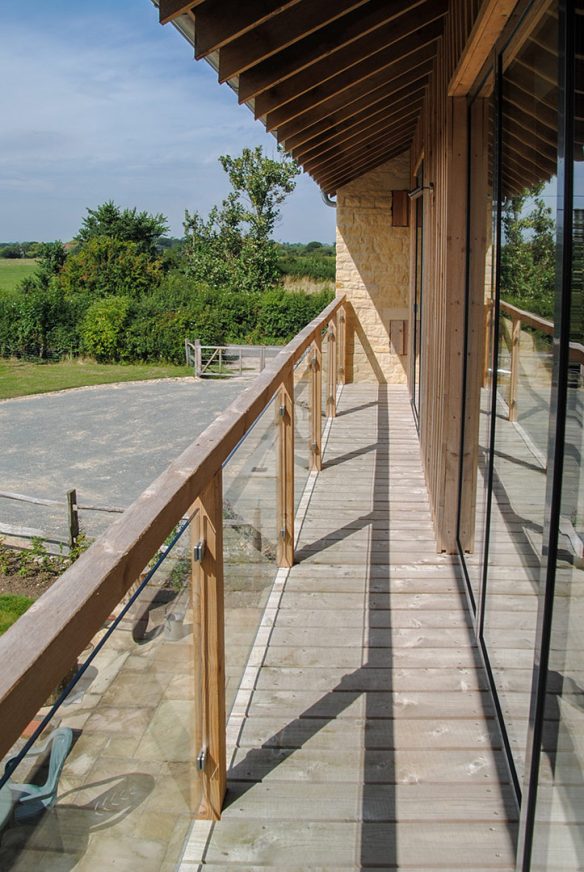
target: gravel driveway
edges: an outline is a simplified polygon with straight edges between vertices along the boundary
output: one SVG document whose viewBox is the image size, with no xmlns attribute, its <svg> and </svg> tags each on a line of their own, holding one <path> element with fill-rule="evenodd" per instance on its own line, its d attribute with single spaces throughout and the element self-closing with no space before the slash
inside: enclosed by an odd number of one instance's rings
<svg viewBox="0 0 584 872">
<path fill-rule="evenodd" d="M 166 467 L 249 383 L 238 379 L 196 382 L 192 378 L 91 387 L 0 402 L 0 489 L 42 498 L 63 499 L 68 488 L 76 488 L 79 502 L 127 507 Z M 40 507 L 0 498 L 0 522 L 36 527 L 64 537 L 66 529 L 65 509 Z M 117 515 L 87 512 L 81 515 L 82 529 L 91 535 L 96 535 L 113 521 Z"/>
</svg>

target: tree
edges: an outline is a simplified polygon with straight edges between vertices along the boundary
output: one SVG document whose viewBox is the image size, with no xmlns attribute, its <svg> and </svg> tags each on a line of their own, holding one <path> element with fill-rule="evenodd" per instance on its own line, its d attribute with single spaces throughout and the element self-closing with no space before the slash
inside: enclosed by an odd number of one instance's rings
<svg viewBox="0 0 584 872">
<path fill-rule="evenodd" d="M 67 298 L 71 299 L 78 295 L 85 295 L 92 299 L 110 296 L 123 296 L 138 298 L 151 291 L 158 285 L 161 277 L 161 269 L 160 260 L 152 259 L 149 255 L 142 251 L 137 243 L 104 236 L 97 236 L 89 239 L 78 252 L 69 256 L 59 275 L 58 280 L 64 291 Z"/>
<path fill-rule="evenodd" d="M 158 240 L 169 230 L 166 217 L 161 214 L 154 215 L 144 211 L 138 212 L 136 208 L 128 209 L 121 209 L 112 201 L 108 201 L 94 209 L 87 209 L 88 214 L 84 219 L 76 240 L 83 244 L 96 237 L 106 236 L 124 242 L 133 242 L 139 251 L 152 257 L 156 257 Z"/>
<path fill-rule="evenodd" d="M 197 213 L 185 213 L 186 256 L 189 273 L 198 279 L 209 282 L 216 287 L 248 291 L 265 291 L 274 285 L 278 279 L 277 250 L 271 237 L 280 212 L 279 207 L 295 186 L 295 177 L 300 171 L 297 163 L 285 157 L 277 161 L 264 155 L 260 146 L 254 149 L 245 148 L 239 157 L 221 156 L 219 160 L 231 183 L 232 190 L 220 207 L 214 207 L 206 220 Z"/>
<path fill-rule="evenodd" d="M 506 300 L 544 317 L 552 317 L 555 292 L 555 225 L 551 210 L 540 196 L 544 186 L 538 185 L 517 196 L 508 198 L 504 204 L 502 214 L 503 236 L 501 251 L 501 291 Z"/>
</svg>

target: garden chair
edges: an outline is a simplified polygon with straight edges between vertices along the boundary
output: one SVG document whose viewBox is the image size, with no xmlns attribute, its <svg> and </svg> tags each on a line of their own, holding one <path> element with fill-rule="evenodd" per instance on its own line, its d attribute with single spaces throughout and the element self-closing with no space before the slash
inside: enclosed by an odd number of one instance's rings
<svg viewBox="0 0 584 872">
<path fill-rule="evenodd" d="M 59 779 L 67 756 L 72 745 L 73 735 L 71 728 L 61 727 L 54 731 L 44 743 L 28 752 L 24 759 L 41 756 L 50 748 L 50 753 L 47 778 L 43 785 L 17 783 L 10 781 L 6 784 L 10 789 L 14 805 L 13 816 L 14 823 L 22 823 L 32 819 L 51 807 L 56 802 Z M 6 771 L 11 772 L 13 758 L 6 763 Z"/>
</svg>

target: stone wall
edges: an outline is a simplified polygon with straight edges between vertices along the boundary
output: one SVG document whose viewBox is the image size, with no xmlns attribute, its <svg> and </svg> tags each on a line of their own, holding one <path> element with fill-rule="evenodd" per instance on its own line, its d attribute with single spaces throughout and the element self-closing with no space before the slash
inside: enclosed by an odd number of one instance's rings
<svg viewBox="0 0 584 872">
<path fill-rule="evenodd" d="M 374 381 L 392 383 L 406 383 L 407 355 L 397 355 L 390 341 L 390 321 L 408 319 L 410 252 L 410 230 L 406 227 L 392 227 L 392 190 L 409 189 L 410 153 L 405 153 L 337 190 L 337 294 L 345 294 L 350 305 L 347 329 L 347 348 L 349 361 L 352 353 L 353 363 L 346 375 L 348 381 Z M 407 352 L 407 326 L 405 348 Z"/>
</svg>

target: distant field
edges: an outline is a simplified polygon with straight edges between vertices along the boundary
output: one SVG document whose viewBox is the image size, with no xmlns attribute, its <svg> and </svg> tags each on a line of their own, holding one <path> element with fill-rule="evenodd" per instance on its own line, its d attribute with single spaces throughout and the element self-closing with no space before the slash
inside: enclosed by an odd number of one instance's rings
<svg viewBox="0 0 584 872">
<path fill-rule="evenodd" d="M 77 360 L 48 364 L 41 364 L 15 360 L 0 360 L 0 400 L 78 387 L 142 380 L 180 377 L 192 375 L 192 369 L 185 366 L 137 364 L 136 365 L 98 364 L 94 362 Z"/>
<path fill-rule="evenodd" d="M 0 293 L 12 292 L 20 282 L 27 276 L 33 273 L 37 263 L 36 259 L 30 259 L 26 258 L 20 259 L 16 259 L 0 258 Z"/>
</svg>

